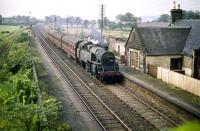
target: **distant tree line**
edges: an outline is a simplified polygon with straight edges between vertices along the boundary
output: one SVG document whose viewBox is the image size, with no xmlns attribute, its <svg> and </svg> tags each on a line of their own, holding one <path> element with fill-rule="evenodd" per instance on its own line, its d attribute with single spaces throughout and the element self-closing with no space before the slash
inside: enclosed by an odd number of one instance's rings
<svg viewBox="0 0 200 131">
<path fill-rule="evenodd" d="M 189 10 L 191 11 L 183 11 L 183 19 L 200 19 L 200 11 L 195 11 Z M 171 20 L 171 16 L 168 14 L 162 14 L 158 19 L 157 21 L 160 22 L 167 22 Z"/>
<path fill-rule="evenodd" d="M 2 25 L 3 19 L 2 15 L 0 13 L 0 25 Z"/>
<path fill-rule="evenodd" d="M 61 25 L 66 25 L 67 23 L 69 27 L 81 27 L 85 28 L 92 27 L 96 24 L 96 21 L 94 20 L 83 20 L 81 17 L 77 16 L 70 16 L 66 18 L 61 18 L 60 16 L 52 15 L 50 16 L 45 16 L 45 21 L 49 24 L 51 24 L 57 27 Z"/>
<path fill-rule="evenodd" d="M 120 14 L 116 16 L 116 20 L 118 21 L 111 21 L 106 17 L 104 17 L 104 28 L 106 29 L 110 29 L 114 30 L 112 29 L 126 30 L 130 30 L 133 25 L 134 24 L 138 22 L 140 22 L 143 20 L 139 17 L 133 16 L 135 15 L 129 12 L 128 12 L 124 14 Z M 101 20 L 98 20 L 97 22 L 100 28 L 102 26 L 101 24 Z"/>
<path fill-rule="evenodd" d="M 70 16 L 66 18 L 62 18 L 59 16 L 51 15 L 53 16 L 45 16 L 45 19 L 48 24 L 51 24 L 55 26 L 66 25 L 66 24 L 70 27 L 74 27 L 91 28 L 97 27 L 102 28 L 100 27 L 104 26 L 104 29 L 112 29 L 129 30 L 132 26 L 133 24 L 137 22 L 141 22 L 143 20 L 139 17 L 137 17 L 132 14 L 128 12 L 124 14 L 120 14 L 116 16 L 116 20 L 118 21 L 112 21 L 110 20 L 106 17 L 105 16 L 103 20 L 103 24 L 102 26 L 102 22 L 99 18 L 96 22 L 96 20 L 85 20 L 78 16 Z"/>
<path fill-rule="evenodd" d="M 14 25 L 27 26 L 29 24 L 34 24 L 38 22 L 40 20 L 38 20 L 34 17 L 27 16 L 23 15 L 22 16 L 20 15 L 16 15 L 18 16 L 4 17 L 4 19 L 1 15 L 0 18 L 0 24 L 9 25 Z"/>
</svg>

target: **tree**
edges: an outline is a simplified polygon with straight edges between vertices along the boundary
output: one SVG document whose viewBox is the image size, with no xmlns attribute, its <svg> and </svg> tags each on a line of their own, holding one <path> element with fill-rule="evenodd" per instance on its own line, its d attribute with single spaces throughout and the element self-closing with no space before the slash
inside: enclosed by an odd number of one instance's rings
<svg viewBox="0 0 200 131">
<path fill-rule="evenodd" d="M 135 24 L 137 21 L 137 17 L 135 17 L 132 13 L 128 12 L 126 13 L 125 14 L 125 15 L 120 14 L 116 16 L 116 19 L 120 22 L 118 23 L 122 23 L 120 25 L 124 24 L 122 25 L 127 28 L 131 28 L 134 22 Z"/>
<path fill-rule="evenodd" d="M 88 28 L 89 22 L 88 20 L 84 20 L 83 22 L 83 26 L 86 28 Z"/>
<path fill-rule="evenodd" d="M 76 25 L 76 26 L 81 25 L 81 24 L 83 20 L 79 17 L 74 17 L 74 21 Z"/>
<path fill-rule="evenodd" d="M 97 23 L 95 22 L 97 21 L 93 20 L 91 21 L 90 21 L 92 29 L 93 27 L 94 29 L 94 25 Z"/>
<path fill-rule="evenodd" d="M 195 11 L 189 10 L 191 11 L 183 11 L 183 15 L 184 19 L 200 19 L 200 12 L 199 11 Z"/>
<path fill-rule="evenodd" d="M 117 24 L 113 21 L 110 21 L 109 28 L 113 30 L 113 29 L 117 28 Z"/>
<path fill-rule="evenodd" d="M 0 25 L 2 25 L 3 21 L 2 15 L 0 15 Z"/>
<path fill-rule="evenodd" d="M 170 19 L 170 15 L 166 14 L 162 14 L 158 19 L 159 22 L 168 22 Z"/>
<path fill-rule="evenodd" d="M 142 22 L 142 18 L 141 17 L 137 17 L 137 22 L 141 23 Z"/>
<path fill-rule="evenodd" d="M 73 16 L 70 16 L 70 18 L 69 16 L 67 20 L 68 22 L 71 26 L 72 28 L 74 24 L 74 20 L 75 21 Z"/>
<path fill-rule="evenodd" d="M 104 27 L 107 28 L 108 28 L 110 24 L 110 20 L 106 17 L 104 17 Z"/>
</svg>

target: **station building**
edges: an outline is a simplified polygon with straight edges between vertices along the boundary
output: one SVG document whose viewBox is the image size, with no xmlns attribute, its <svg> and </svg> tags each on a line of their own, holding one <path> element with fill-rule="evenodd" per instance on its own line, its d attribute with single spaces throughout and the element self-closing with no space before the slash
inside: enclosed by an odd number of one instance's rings
<svg viewBox="0 0 200 131">
<path fill-rule="evenodd" d="M 171 11 L 171 15 L 172 19 L 171 22 L 167 22 L 163 23 L 164 22 L 146 23 L 141 23 L 133 26 L 127 41 L 125 45 L 125 52 L 126 64 L 131 67 L 142 72 L 147 73 L 153 76 L 155 76 L 157 72 L 156 71 L 157 67 L 162 67 L 181 73 L 194 78 L 200 79 L 200 20 L 189 20 L 183 19 L 183 11 L 179 4 L 177 9 L 175 5 Z"/>
</svg>

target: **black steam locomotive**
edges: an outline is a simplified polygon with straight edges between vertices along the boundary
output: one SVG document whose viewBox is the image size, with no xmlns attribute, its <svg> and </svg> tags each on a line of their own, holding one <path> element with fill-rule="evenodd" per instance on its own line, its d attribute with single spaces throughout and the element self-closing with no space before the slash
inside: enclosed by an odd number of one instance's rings
<svg viewBox="0 0 200 131">
<path fill-rule="evenodd" d="M 121 82 L 123 78 L 122 74 L 119 71 L 118 63 L 115 61 L 115 57 L 113 53 L 100 46 L 101 45 L 96 45 L 89 41 L 79 39 L 79 38 L 73 36 L 52 31 L 46 29 L 46 33 L 49 40 L 50 40 L 59 48 L 60 48 L 72 58 L 76 60 L 81 66 L 93 75 L 98 79 L 105 82 Z"/>
</svg>

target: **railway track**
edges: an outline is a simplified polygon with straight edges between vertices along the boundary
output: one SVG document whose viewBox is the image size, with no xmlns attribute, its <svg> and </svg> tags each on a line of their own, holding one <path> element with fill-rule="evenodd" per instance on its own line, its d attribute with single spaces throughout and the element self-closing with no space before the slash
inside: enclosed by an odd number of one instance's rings
<svg viewBox="0 0 200 131">
<path fill-rule="evenodd" d="M 111 85 L 107 86 L 107 87 L 110 91 L 118 96 L 123 102 L 127 104 L 132 108 L 139 114 L 153 125 L 158 129 L 163 129 L 167 127 L 172 127 L 177 125 L 177 123 L 173 120 L 156 109 L 138 97 L 138 96 L 131 93 L 126 89 L 122 87 L 121 86 L 121 85 L 116 84 L 115 86 Z"/>
<path fill-rule="evenodd" d="M 42 45 L 46 52 L 54 63 L 65 78 L 69 83 L 73 89 L 85 105 L 99 124 L 102 128 L 102 130 L 111 131 L 129 131 L 132 130 L 128 127 L 126 125 L 102 100 L 84 83 L 73 71 L 70 67 L 66 65 L 64 61 L 51 49 L 42 37 L 41 34 L 38 34 L 38 37 Z"/>
<path fill-rule="evenodd" d="M 158 130 L 176 126 L 176 122 L 172 120 L 149 105 L 143 102 L 134 96 L 129 92 L 123 89 L 122 87 L 110 85 L 103 85 L 94 79 L 88 77 L 86 72 L 78 66 L 73 64 L 70 60 L 64 59 L 65 62 L 58 56 L 44 40 L 42 36 L 39 37 L 43 46 L 46 50 L 46 52 L 50 52 L 49 55 L 54 54 L 52 58 L 54 62 L 57 66 L 66 79 L 70 82 L 75 91 L 102 127 L 102 129 L 107 130 Z M 78 77 L 73 75 L 78 73 Z"/>
</svg>

